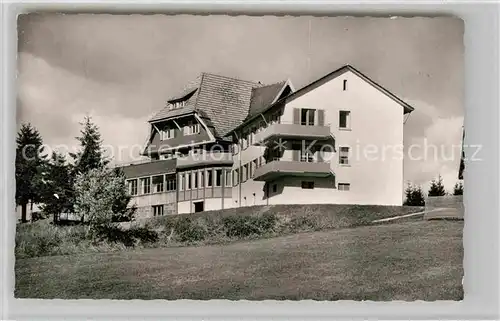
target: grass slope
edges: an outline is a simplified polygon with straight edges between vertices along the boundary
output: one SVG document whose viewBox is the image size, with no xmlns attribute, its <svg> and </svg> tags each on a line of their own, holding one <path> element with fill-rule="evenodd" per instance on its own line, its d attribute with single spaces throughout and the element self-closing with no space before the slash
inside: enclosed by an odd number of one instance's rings
<svg viewBox="0 0 500 321">
<path fill-rule="evenodd" d="M 290 205 L 256 206 L 199 213 L 195 214 L 169 215 L 130 222 L 122 223 L 121 228 L 105 233 L 105 237 L 98 240 L 87 238 L 86 227 L 80 225 L 74 226 L 53 226 L 49 219 L 29 224 L 18 224 L 16 234 L 16 257 L 21 258 L 56 255 L 67 255 L 96 252 L 120 251 L 136 247 L 173 247 L 191 245 L 225 244 L 236 241 L 282 236 L 302 232 L 308 232 L 368 225 L 374 220 L 417 212 L 423 209 L 418 207 L 393 206 L 345 205 L 328 204 L 322 205 Z"/>
<path fill-rule="evenodd" d="M 311 299 L 320 300 L 459 300 L 464 297 L 461 284 L 463 255 L 462 240 L 463 222 L 415 221 L 406 223 L 358 227 L 321 232 L 305 233 L 248 242 L 241 242 L 223 246 L 207 246 L 180 248 L 145 249 L 112 253 L 60 256 L 20 259 L 16 260 L 16 283 L 15 296 L 19 298 L 50 298 L 73 299 L 81 298 L 104 299 L 237 299 L 260 300 L 266 299 L 289 300 Z"/>
</svg>

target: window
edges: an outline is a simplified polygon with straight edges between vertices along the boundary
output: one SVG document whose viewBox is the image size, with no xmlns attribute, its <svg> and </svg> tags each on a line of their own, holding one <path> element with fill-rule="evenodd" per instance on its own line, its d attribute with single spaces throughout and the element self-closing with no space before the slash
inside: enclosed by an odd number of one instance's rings
<svg viewBox="0 0 500 321">
<path fill-rule="evenodd" d="M 207 187 L 212 187 L 213 185 L 213 171 L 214 170 L 210 169 L 208 170 L 207 171 Z"/>
<path fill-rule="evenodd" d="M 338 186 L 338 190 L 341 191 L 349 191 L 350 189 L 350 184 L 348 183 L 339 183 Z"/>
<path fill-rule="evenodd" d="M 171 128 L 165 128 L 160 132 L 161 134 L 161 140 L 167 140 L 173 138 L 174 138 L 175 134 L 175 129 Z"/>
<path fill-rule="evenodd" d="M 314 153 L 308 149 L 301 148 L 300 151 L 300 161 L 303 162 L 314 162 Z"/>
<path fill-rule="evenodd" d="M 347 79 L 344 79 L 343 82 L 343 91 L 346 91 L 347 89 Z"/>
<path fill-rule="evenodd" d="M 239 169 L 235 169 L 234 171 L 233 169 L 233 186 L 237 186 L 239 183 Z"/>
<path fill-rule="evenodd" d="M 302 189 L 314 189 L 314 182 L 302 181 Z"/>
<path fill-rule="evenodd" d="M 273 184 L 272 189 L 273 193 L 276 193 L 277 191 L 277 184 Z"/>
<path fill-rule="evenodd" d="M 193 175 L 194 184 L 194 188 L 197 189 L 198 187 L 198 175 L 200 175 L 196 172 L 194 172 Z"/>
<path fill-rule="evenodd" d="M 168 178 L 167 176 L 166 181 L 166 190 L 169 191 L 175 191 L 176 189 L 176 181 L 175 177 Z"/>
<path fill-rule="evenodd" d="M 271 124 L 278 123 L 280 123 L 280 112 L 278 111 L 271 115 L 271 116 L 270 120 Z"/>
<path fill-rule="evenodd" d="M 248 135 L 247 133 L 243 133 L 242 140 L 242 149 L 245 150 L 248 146 Z"/>
<path fill-rule="evenodd" d="M 200 185 L 201 187 L 205 187 L 205 171 L 203 170 L 199 172 L 200 176 Z"/>
<path fill-rule="evenodd" d="M 153 191 L 157 193 L 163 192 L 164 188 L 164 176 L 162 175 L 158 175 L 160 176 L 154 176 L 152 177 L 153 187 Z"/>
<path fill-rule="evenodd" d="M 349 147 L 340 147 L 339 156 L 339 164 L 348 165 L 349 163 Z"/>
<path fill-rule="evenodd" d="M 220 186 L 222 185 L 222 169 L 217 169 L 216 172 L 216 179 L 215 186 L 219 187 Z"/>
<path fill-rule="evenodd" d="M 245 164 L 243 167 L 243 177 L 242 182 L 246 182 L 248 180 L 249 174 L 249 164 Z"/>
<path fill-rule="evenodd" d="M 137 187 L 137 179 L 133 179 L 128 181 L 128 186 L 130 195 L 137 195 L 138 190 Z"/>
<path fill-rule="evenodd" d="M 314 126 L 315 124 L 315 110 L 313 109 L 301 109 L 301 125 L 305 125 Z"/>
<path fill-rule="evenodd" d="M 257 131 L 256 127 L 252 127 L 249 137 L 249 145 L 253 145 L 255 138 L 256 131 Z"/>
<path fill-rule="evenodd" d="M 234 155 L 238 154 L 239 148 L 238 144 L 233 144 L 232 147 L 232 154 Z"/>
<path fill-rule="evenodd" d="M 141 178 L 142 193 L 145 194 L 150 194 L 151 192 L 151 185 L 150 187 L 151 182 L 150 177 L 146 177 L 148 178 Z"/>
<path fill-rule="evenodd" d="M 258 158 L 256 159 L 254 159 L 251 164 L 250 175 L 251 178 L 253 178 L 255 174 L 255 171 L 258 167 Z"/>
<path fill-rule="evenodd" d="M 192 121 L 191 120 L 185 128 L 185 134 L 187 135 L 191 135 L 198 134 L 200 131 L 200 125 L 197 123 Z"/>
<path fill-rule="evenodd" d="M 154 205 L 153 207 L 152 205 L 153 215 L 154 216 L 163 216 L 164 214 L 164 205 Z"/>
<path fill-rule="evenodd" d="M 186 190 L 190 190 L 192 186 L 191 175 L 192 174 L 188 173 L 186 175 Z"/>
<path fill-rule="evenodd" d="M 339 128 L 343 128 L 346 129 L 350 128 L 350 111 L 339 111 Z"/>
<path fill-rule="evenodd" d="M 185 100 L 183 101 L 179 101 L 171 103 L 169 107 L 171 109 L 175 109 L 183 107 L 186 105 L 186 101 Z"/>
<path fill-rule="evenodd" d="M 230 169 L 226 169 L 225 176 L 226 174 L 225 181 L 225 185 L 226 187 L 230 187 L 231 185 L 231 171 Z"/>
</svg>

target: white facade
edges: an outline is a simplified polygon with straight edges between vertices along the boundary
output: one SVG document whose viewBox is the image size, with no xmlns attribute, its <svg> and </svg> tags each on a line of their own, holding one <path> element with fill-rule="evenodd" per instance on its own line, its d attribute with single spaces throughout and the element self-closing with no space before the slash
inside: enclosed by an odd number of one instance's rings
<svg viewBox="0 0 500 321">
<path fill-rule="evenodd" d="M 323 153 L 324 160 L 329 161 L 331 170 L 335 175 L 334 179 L 289 176 L 280 178 L 270 183 L 269 197 L 266 197 L 265 183 L 251 179 L 233 188 L 233 199 L 242 206 L 272 204 L 290 204 L 319 203 L 390 205 L 402 205 L 403 197 L 403 109 L 401 105 L 356 74 L 348 70 L 344 73 L 286 103 L 280 121 L 284 124 L 292 124 L 294 109 L 301 108 L 324 110 L 324 124 L 328 126 L 335 139 L 336 151 Z M 246 164 L 264 152 L 265 146 L 251 146 L 234 156 L 233 170 Z M 349 147 L 349 165 L 339 164 L 339 152 L 341 147 Z M 340 111 L 348 111 L 350 115 L 347 128 L 339 128 Z M 314 189 L 302 189 L 302 181 L 314 181 Z M 282 160 L 291 160 L 291 150 L 285 150 Z M 338 184 L 349 184 L 349 190 L 339 190 Z M 277 192 L 273 192 L 275 183 Z"/>
</svg>

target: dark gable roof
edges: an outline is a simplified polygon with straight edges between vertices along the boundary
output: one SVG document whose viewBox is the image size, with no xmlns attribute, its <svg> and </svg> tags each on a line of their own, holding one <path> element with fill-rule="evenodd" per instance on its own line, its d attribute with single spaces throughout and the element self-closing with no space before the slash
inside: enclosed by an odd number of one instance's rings
<svg viewBox="0 0 500 321">
<path fill-rule="evenodd" d="M 195 109 L 205 113 L 206 117 L 210 119 L 219 137 L 223 137 L 246 118 L 250 104 L 251 98 L 252 88 L 263 86 L 255 82 L 248 81 L 207 73 L 203 73 Z"/>
<path fill-rule="evenodd" d="M 251 115 L 242 123 L 234 128 L 231 132 L 242 127 L 257 117 L 261 113 L 262 113 L 276 105 L 283 102 L 288 102 L 303 95 L 304 94 L 320 86 L 326 82 L 340 75 L 349 70 L 351 71 L 366 81 L 374 87 L 401 105 L 404 109 L 404 114 L 412 112 L 414 108 L 368 77 L 350 65 L 345 65 L 315 81 L 284 97 L 280 99 L 273 104 L 261 109 L 261 111 L 257 114 Z"/>
<path fill-rule="evenodd" d="M 252 89 L 252 93 L 249 111 L 248 112 L 248 117 L 251 117 L 257 114 L 259 114 L 272 104 L 277 96 L 281 91 L 286 83 L 286 81 L 281 81 L 281 82 L 270 85 L 260 87 Z"/>
<path fill-rule="evenodd" d="M 187 101 L 185 106 L 181 108 L 175 109 L 164 108 L 149 120 L 154 122 L 173 117 L 176 117 L 196 112 L 201 116 L 209 128 L 213 129 L 214 134 L 219 138 L 223 137 L 236 126 L 242 123 L 247 116 L 251 104 L 252 94 L 252 89 L 264 86 L 259 83 L 232 78 L 208 73 L 202 73 L 200 77 L 190 85 L 180 94 L 168 101 L 178 100 L 189 95 L 193 95 Z"/>
</svg>

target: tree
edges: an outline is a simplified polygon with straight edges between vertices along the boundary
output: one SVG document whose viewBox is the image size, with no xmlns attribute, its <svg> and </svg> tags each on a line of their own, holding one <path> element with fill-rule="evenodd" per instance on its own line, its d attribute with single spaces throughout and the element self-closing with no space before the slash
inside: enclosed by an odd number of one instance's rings
<svg viewBox="0 0 500 321">
<path fill-rule="evenodd" d="M 404 203 L 404 205 L 409 206 L 424 206 L 425 204 L 425 200 L 423 192 L 421 187 L 420 186 L 416 186 L 409 183 L 405 191 L 406 199 Z"/>
<path fill-rule="evenodd" d="M 16 180 L 16 205 L 21 206 L 21 222 L 27 222 L 27 203 L 38 203 L 41 199 L 41 187 L 42 183 L 41 179 L 42 167 L 45 161 L 41 154 L 43 151 L 43 140 L 37 129 L 32 126 L 28 123 L 22 125 L 18 133 L 17 139 L 15 176 Z"/>
<path fill-rule="evenodd" d="M 72 153 L 71 155 L 75 162 L 75 175 L 88 172 L 89 170 L 94 169 L 102 168 L 108 164 L 109 160 L 104 157 L 103 153 L 101 136 L 98 127 L 92 122 L 90 117 L 85 117 L 84 122 L 80 123 L 83 127 L 81 131 L 81 137 L 75 137 L 80 143 L 80 150 L 76 154 Z"/>
<path fill-rule="evenodd" d="M 443 184 L 442 177 L 439 175 L 438 179 L 433 179 L 431 183 L 430 190 L 429 188 L 428 196 L 442 196 L 446 195 L 446 192 Z"/>
<path fill-rule="evenodd" d="M 113 214 L 113 221 L 117 222 L 126 221 L 131 221 L 133 218 L 137 209 L 135 205 L 131 207 L 127 207 L 132 197 L 129 193 L 128 188 L 126 184 L 126 176 L 121 168 L 115 168 L 112 173 L 117 177 L 121 179 L 120 187 L 119 190 L 120 192 L 115 200 L 112 208 Z"/>
<path fill-rule="evenodd" d="M 114 208 L 116 205 L 116 200 L 121 198 L 127 191 L 123 177 L 117 174 L 114 170 L 110 170 L 106 168 L 97 168 L 78 175 L 75 182 L 75 205 L 74 203 L 75 212 L 89 223 L 89 231 L 96 231 L 98 227 L 106 228 L 110 228 L 113 222 L 114 212 Z"/>
<path fill-rule="evenodd" d="M 54 223 L 58 223 L 60 212 L 73 212 L 73 205 L 72 203 L 74 198 L 73 181 L 70 165 L 67 164 L 65 156 L 54 151 L 50 160 L 46 166 L 46 171 L 44 171 L 43 180 L 45 184 L 43 190 L 43 202 L 42 211 L 53 216 Z"/>
<path fill-rule="evenodd" d="M 461 182 L 457 182 L 454 187 L 454 190 L 453 195 L 463 195 L 463 183 Z"/>
</svg>

